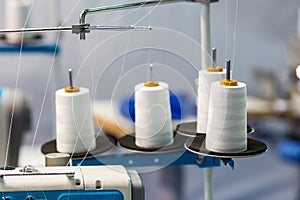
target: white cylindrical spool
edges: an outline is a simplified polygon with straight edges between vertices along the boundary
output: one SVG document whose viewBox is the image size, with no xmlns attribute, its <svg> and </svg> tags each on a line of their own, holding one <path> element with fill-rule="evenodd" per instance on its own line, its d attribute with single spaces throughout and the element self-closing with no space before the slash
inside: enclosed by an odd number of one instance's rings
<svg viewBox="0 0 300 200">
<path fill-rule="evenodd" d="M 172 125 L 170 104 L 169 89 L 168 84 L 163 82 L 159 82 L 159 85 L 152 87 L 144 86 L 144 82 L 135 86 L 135 127 L 136 145 L 145 148 L 157 148 L 165 146 L 173 143 L 173 134 Z"/>
<path fill-rule="evenodd" d="M 28 23 L 28 21 L 25 25 L 26 21 L 30 6 L 30 4 L 29 0 L 6 0 L 5 5 L 5 28 L 10 29 L 17 29 L 25 27 Z M 10 33 L 6 35 L 6 40 L 8 43 L 15 44 L 19 44 L 22 40 L 23 35 L 25 40 L 28 38 L 30 38 L 31 34 L 27 33 Z"/>
<path fill-rule="evenodd" d="M 225 71 L 221 72 L 209 72 L 205 69 L 206 70 L 200 70 L 198 76 L 198 86 L 197 107 L 197 132 L 200 133 L 206 133 L 207 128 L 208 112 L 208 108 L 210 92 L 210 86 L 212 82 L 218 81 L 225 78 Z"/>
<path fill-rule="evenodd" d="M 95 136 L 92 116 L 90 103 L 89 90 L 86 88 L 81 87 L 79 92 L 65 92 L 65 89 L 61 89 L 56 91 L 56 124 L 57 146 L 57 151 L 65 153 L 80 153 L 89 151 L 93 150 L 96 146 L 95 141 Z"/>
<path fill-rule="evenodd" d="M 246 84 L 239 82 L 237 86 L 224 86 L 219 83 L 221 82 L 214 82 L 211 86 L 211 92 L 209 104 L 209 113 L 206 138 L 206 148 L 211 151 L 225 153 L 235 153 L 245 151 L 247 147 L 247 97 Z"/>
</svg>

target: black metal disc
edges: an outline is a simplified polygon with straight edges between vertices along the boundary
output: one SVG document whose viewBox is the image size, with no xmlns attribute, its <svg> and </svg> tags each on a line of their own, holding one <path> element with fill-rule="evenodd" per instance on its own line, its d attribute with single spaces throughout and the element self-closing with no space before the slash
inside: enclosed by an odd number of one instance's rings
<svg viewBox="0 0 300 200">
<path fill-rule="evenodd" d="M 104 136 L 97 136 L 96 139 L 96 148 L 89 152 L 75 153 L 72 156 L 72 158 L 82 158 L 89 157 L 95 155 L 101 154 L 108 151 L 114 147 L 113 141 Z M 41 150 L 42 153 L 46 155 L 46 154 L 51 153 L 58 153 L 56 146 L 56 140 L 52 140 L 42 145 Z"/>
<path fill-rule="evenodd" d="M 207 149 L 206 150 L 205 139 L 206 135 L 204 134 L 199 134 L 194 138 L 189 138 L 185 144 L 185 148 L 190 151 L 197 154 L 205 156 L 217 157 L 222 158 L 240 158 L 249 157 L 261 154 L 267 151 L 267 147 L 266 144 L 257 140 L 249 138 L 247 140 L 247 150 L 237 153 L 224 153 L 214 152 Z"/>
<path fill-rule="evenodd" d="M 135 135 L 134 133 L 132 134 L 123 136 L 123 137 L 119 139 L 119 145 L 124 148 L 128 150 L 129 150 L 141 153 L 156 153 L 169 152 L 181 150 L 184 150 L 184 145 L 186 141 L 187 138 L 178 134 L 174 136 L 174 140 L 172 144 L 159 148 L 146 148 L 140 147 L 135 144 Z"/>
<path fill-rule="evenodd" d="M 182 123 L 177 125 L 176 128 L 177 133 L 184 136 L 189 137 L 194 137 L 198 134 L 206 134 L 204 133 L 198 133 L 196 132 L 197 128 L 197 122 L 185 122 L 187 123 Z M 250 134 L 254 132 L 254 129 L 248 125 L 247 126 L 247 133 Z"/>
</svg>

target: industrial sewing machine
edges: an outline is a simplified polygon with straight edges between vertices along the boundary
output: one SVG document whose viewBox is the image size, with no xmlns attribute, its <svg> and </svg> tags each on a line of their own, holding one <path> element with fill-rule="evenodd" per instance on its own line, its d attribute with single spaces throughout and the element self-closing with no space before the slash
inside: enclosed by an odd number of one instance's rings
<svg viewBox="0 0 300 200">
<path fill-rule="evenodd" d="M 23 168 L 18 168 L 8 167 L 0 169 L 0 188 L 2 195 L 2 200 L 39 200 L 43 199 L 54 200 L 75 200 L 79 199 L 98 200 L 144 200 L 144 189 L 140 177 L 135 170 L 127 171 L 123 166 L 92 166 L 70 167 L 49 167 L 35 168 L 32 166 L 27 166 Z"/>
</svg>

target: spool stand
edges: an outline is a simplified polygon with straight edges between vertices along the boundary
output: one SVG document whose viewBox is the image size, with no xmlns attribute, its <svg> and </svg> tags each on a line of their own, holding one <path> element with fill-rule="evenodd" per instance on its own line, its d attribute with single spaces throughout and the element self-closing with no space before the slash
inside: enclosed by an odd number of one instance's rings
<svg viewBox="0 0 300 200">
<path fill-rule="evenodd" d="M 220 155 L 213 152 L 202 151 L 201 147 L 203 146 L 205 139 L 205 135 L 196 133 L 196 123 L 190 123 L 178 124 L 174 144 L 158 149 L 144 149 L 135 146 L 135 140 L 134 135 L 126 135 L 117 142 L 123 148 L 116 148 L 112 151 L 108 151 L 104 153 L 89 155 L 85 153 L 84 156 L 73 157 L 72 160 L 73 165 L 109 165 L 120 164 L 126 167 L 139 167 L 162 166 L 172 166 L 195 165 L 201 168 L 205 168 L 204 173 L 205 180 L 204 187 L 205 192 L 204 197 L 205 200 L 213 200 L 213 191 L 212 176 L 213 174 L 212 167 L 216 167 L 221 166 L 222 161 L 226 166 L 227 164 L 234 169 L 234 162 L 232 158 L 246 157 L 253 156 L 263 153 L 267 150 L 267 146 L 262 142 L 250 139 L 249 138 L 250 144 L 254 143 L 257 144 L 246 150 L 252 150 L 245 155 L 243 152 L 238 155 L 228 154 L 224 154 Z M 201 54 L 202 60 L 201 60 L 203 69 L 207 67 L 210 60 L 210 3 L 214 1 L 198 0 L 202 3 L 201 22 L 201 43 L 203 47 Z M 81 16 L 81 22 L 84 22 L 85 16 L 88 12 L 97 10 L 91 10 L 87 9 L 83 16 Z M 253 132 L 252 128 L 248 128 L 248 133 Z M 83 40 L 84 38 L 84 33 L 80 35 Z M 102 10 L 99 8 L 97 11 Z M 189 138 L 191 136 L 194 138 Z"/>
<path fill-rule="evenodd" d="M 230 166 L 233 168 L 233 161 L 227 158 L 221 158 L 206 156 L 200 156 L 192 152 L 186 151 L 184 145 L 188 138 L 187 138 L 178 134 L 174 137 L 174 144 L 158 149 L 146 149 L 135 146 L 135 139 L 134 135 L 126 135 L 118 140 L 118 147 L 114 147 L 113 141 L 108 139 L 103 136 L 99 136 L 96 140 L 97 146 L 93 151 L 74 154 L 71 157 L 73 166 L 83 165 L 114 165 L 118 164 L 127 167 L 142 167 L 165 166 L 174 166 L 195 165 L 201 168 L 214 167 L 220 166 L 222 161 L 225 164 L 232 163 Z M 56 153 L 56 141 L 52 140 L 42 145 L 41 150 L 43 154 Z"/>
</svg>

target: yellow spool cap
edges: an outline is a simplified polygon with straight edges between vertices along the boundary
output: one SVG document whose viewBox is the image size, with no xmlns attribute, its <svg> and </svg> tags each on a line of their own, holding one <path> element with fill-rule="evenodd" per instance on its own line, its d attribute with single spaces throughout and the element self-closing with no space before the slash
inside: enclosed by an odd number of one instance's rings
<svg viewBox="0 0 300 200">
<path fill-rule="evenodd" d="M 159 83 L 157 82 L 146 82 L 145 81 L 144 86 L 148 87 L 152 87 L 159 86 Z"/>
<path fill-rule="evenodd" d="M 207 68 L 207 71 L 210 72 L 222 72 L 223 70 L 223 68 L 218 66 L 219 67 L 211 67 Z"/>
<path fill-rule="evenodd" d="M 65 88 L 65 92 L 70 93 L 79 92 L 80 90 L 80 88 L 78 87 L 73 87 L 75 86 L 71 87 L 70 86 Z"/>
<path fill-rule="evenodd" d="M 221 85 L 226 86 L 238 86 L 238 80 L 230 80 L 224 79 L 220 81 Z"/>
</svg>

